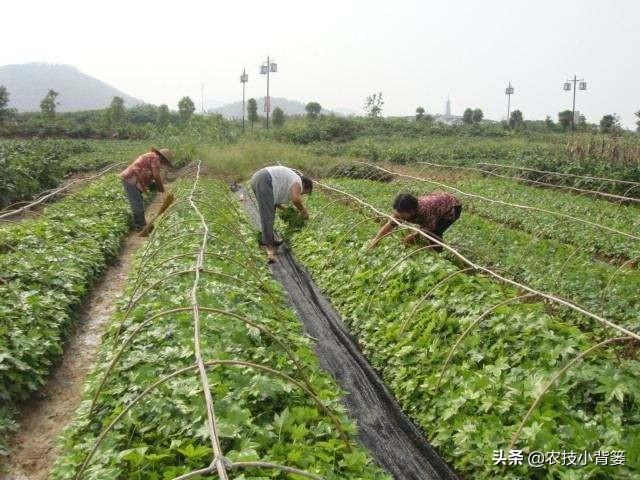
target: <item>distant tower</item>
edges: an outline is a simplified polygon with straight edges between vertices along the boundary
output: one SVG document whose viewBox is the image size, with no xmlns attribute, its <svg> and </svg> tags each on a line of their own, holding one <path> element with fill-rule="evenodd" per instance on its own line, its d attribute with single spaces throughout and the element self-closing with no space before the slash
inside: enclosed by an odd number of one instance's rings
<svg viewBox="0 0 640 480">
<path fill-rule="evenodd" d="M 446 102 L 445 117 L 451 117 L 451 105 L 449 97 L 449 95 Z"/>
</svg>

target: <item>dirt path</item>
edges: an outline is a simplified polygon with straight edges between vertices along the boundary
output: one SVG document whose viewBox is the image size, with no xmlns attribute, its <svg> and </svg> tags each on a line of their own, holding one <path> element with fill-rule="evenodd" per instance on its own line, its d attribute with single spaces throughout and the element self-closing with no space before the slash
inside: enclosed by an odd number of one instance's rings
<svg viewBox="0 0 640 480">
<path fill-rule="evenodd" d="M 0 474 L 1 480 L 41 480 L 46 478 L 57 456 L 57 440 L 64 427 L 73 419 L 81 400 L 86 377 L 92 368 L 93 360 L 103 332 L 109 319 L 115 310 L 115 303 L 122 291 L 136 251 L 147 240 L 132 232 L 125 240 L 122 252 L 116 261 L 108 267 L 100 281 L 95 285 L 81 310 L 75 330 L 66 345 L 62 360 L 54 369 L 47 384 L 35 394 L 37 397 L 23 405 L 18 421 L 20 425 L 18 432 L 10 439 L 9 446 L 13 453 L 9 458 L 8 472 Z M 160 207 L 163 198 L 159 194 L 147 210 L 147 218 Z"/>
</svg>

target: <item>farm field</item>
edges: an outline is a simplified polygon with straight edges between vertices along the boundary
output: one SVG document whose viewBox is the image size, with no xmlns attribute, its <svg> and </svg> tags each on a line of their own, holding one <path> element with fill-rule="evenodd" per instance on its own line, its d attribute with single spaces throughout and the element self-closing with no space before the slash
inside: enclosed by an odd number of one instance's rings
<svg viewBox="0 0 640 480">
<path fill-rule="evenodd" d="M 7 217 L 0 224 L 0 310 L 2 321 L 0 332 L 0 347 L 2 352 L 0 374 L 0 452 L 6 449 L 6 435 L 16 428 L 14 421 L 16 404 L 29 398 L 45 382 L 52 365 L 61 357 L 64 342 L 73 327 L 75 312 L 109 262 L 117 257 L 124 238 L 129 231 L 131 214 L 122 190 L 120 179 L 113 172 L 106 172 L 80 185 L 65 197 L 53 202 L 34 218 Z M 90 152 L 71 154 L 66 159 L 66 169 L 89 172 L 106 164 L 130 159 L 142 150 L 140 145 L 133 143 L 93 142 Z M 71 142 L 67 141 L 46 141 L 32 149 L 33 155 Z M 188 151 L 178 150 L 177 166 L 187 162 Z M 28 172 L 28 164 L 22 164 L 24 171 Z M 29 157 L 19 156 L 21 162 Z M 60 156 L 66 153 L 63 147 Z"/>
<path fill-rule="evenodd" d="M 340 144 L 331 152 L 326 145 L 298 146 L 254 136 L 228 143 L 186 142 L 179 154 L 181 166 L 194 159 L 171 188 L 177 198 L 138 253 L 125 288 L 105 332 L 74 421 L 65 429 L 50 478 L 213 478 L 224 467 L 232 478 L 276 478 L 373 479 L 392 478 L 376 466 L 376 459 L 358 442 L 357 427 L 340 400 L 346 394 L 324 370 L 282 288 L 271 276 L 256 242 L 256 231 L 228 184 L 243 183 L 261 166 L 280 163 L 300 169 L 317 180 L 313 195 L 304 198 L 312 217 L 306 222 L 287 210 L 276 223 L 294 253 L 333 305 L 402 409 L 461 478 L 634 479 L 640 471 L 640 378 L 637 359 L 640 207 L 458 169 L 341 155 Z M 16 406 L 37 394 L 63 350 L 79 306 L 129 232 L 130 214 L 117 176 L 108 172 L 52 203 L 34 218 L 19 218 L 0 226 L 0 347 L 1 439 L 15 429 Z M 449 251 L 438 254 L 421 247 L 405 248 L 400 240 L 406 226 L 371 251 L 364 247 L 380 226 L 397 192 L 426 193 L 435 189 L 453 191 L 464 204 L 463 215 L 443 237 Z M 66 166 L 50 185 L 55 186 L 70 171 L 93 171 L 113 162 L 99 163 L 97 154 L 128 161 L 148 148 L 147 143 L 89 141 L 86 146 L 60 147 Z M 624 464 L 603 468 L 590 460 L 572 469 L 551 458 L 538 468 L 494 465 L 495 451 L 517 449 L 546 452 L 606 453 Z M 38 198 L 39 189 L 24 190 L 24 199 Z"/>
<path fill-rule="evenodd" d="M 2 320 L 0 332 L 0 345 L 3 352 L 0 373 L 0 390 L 3 403 L 10 411 L 15 403 L 25 399 L 44 383 L 52 363 L 62 352 L 62 343 L 72 324 L 73 310 L 78 307 L 83 297 L 109 261 L 118 253 L 122 239 L 129 230 L 130 215 L 119 179 L 112 174 L 46 208 L 40 217 L 1 227 L 0 256 L 0 309 Z M 5 434 L 11 423 L 7 410 L 2 409 L 1 432 Z"/>
<path fill-rule="evenodd" d="M 487 466 L 495 448 L 508 449 L 519 425 L 549 379 L 573 359 L 616 332 L 574 322 L 544 308 L 542 304 L 511 288 L 503 287 L 483 276 L 471 275 L 443 257 L 423 253 L 412 257 L 391 239 L 376 252 L 363 252 L 363 246 L 379 227 L 370 209 L 344 206 L 345 197 L 336 194 L 315 196 L 311 201 L 316 214 L 300 231 L 291 230 L 294 249 L 338 308 L 372 362 L 400 400 L 404 408 L 424 429 L 427 436 L 461 472 L 475 478 L 529 478 L 527 470 L 504 470 Z M 612 449 L 634 451 L 637 445 L 638 361 L 614 348 L 605 348 L 584 359 L 551 387 L 513 442 L 529 451 L 586 450 L 599 449 L 604 442 Z M 389 186 L 360 180 L 329 181 L 329 185 L 379 206 L 389 201 Z M 628 470 L 619 469 L 601 478 L 634 478 L 638 467 L 637 458 L 628 462 Z M 589 478 L 598 468 L 593 466 L 582 469 L 576 478 Z M 545 471 L 553 477 L 559 474 L 557 466 L 549 466 Z M 629 321 L 637 330 L 637 319 Z"/>
<path fill-rule="evenodd" d="M 0 44 L 7 46 L 0 68 L 0 480 L 640 480 L 640 91 L 637 87 L 640 1 L 473 2 L 245 2 L 124 2 L 96 10 L 65 0 L 57 2 L 5 2 Z"/>
<path fill-rule="evenodd" d="M 352 441 L 354 429 L 339 405 L 340 392 L 326 374 L 320 372 L 315 357 L 296 317 L 284 304 L 282 290 L 270 277 L 255 247 L 255 234 L 225 184 L 197 178 L 182 181 L 175 189 L 178 201 L 158 226 L 151 241 L 141 250 L 118 313 L 106 334 L 78 419 L 66 433 L 63 455 L 55 467 L 53 478 L 97 478 L 173 478 L 208 466 L 216 455 L 224 455 L 230 463 L 227 470 L 243 469 L 247 478 L 272 478 L 279 468 L 258 468 L 260 460 L 305 470 L 317 478 L 388 479 L 371 462 L 366 453 Z M 202 400 L 202 382 L 205 365 L 208 373 L 204 374 L 214 400 Z M 207 429 L 207 417 L 216 421 L 215 434 Z"/>
<path fill-rule="evenodd" d="M 593 237 L 577 238 L 577 244 L 563 243 L 549 235 L 545 238 L 544 233 L 551 231 L 550 227 L 560 223 L 552 217 L 545 231 L 544 226 L 545 213 L 540 219 L 536 214 L 513 208 L 514 216 L 486 202 L 467 201 L 462 197 L 466 212 L 447 235 L 446 240 L 479 264 L 495 267 L 530 285 L 543 290 L 553 292 L 587 307 L 593 311 L 615 317 L 627 326 L 640 326 L 637 307 L 639 299 L 634 293 L 640 280 L 639 270 L 629 265 L 622 267 L 615 263 L 609 263 L 591 255 L 588 242 L 581 243 L 586 240 L 592 244 L 609 236 L 608 232 L 592 232 Z M 401 180 L 385 184 L 364 180 L 340 179 L 331 184 L 364 198 L 383 211 L 388 210 L 395 195 L 402 190 L 416 193 L 432 191 L 431 186 L 422 182 Z M 594 203 L 592 212 L 599 212 L 600 205 Z M 559 238 L 567 238 L 569 232 L 560 232 Z M 478 210 L 483 213 L 487 211 L 490 215 L 477 214 Z M 579 228 L 575 226 L 574 230 L 577 236 Z M 475 208 L 478 202 L 483 209 Z M 588 211 L 585 218 L 591 218 Z M 525 203 L 521 195 L 519 201 Z M 526 228 L 519 229 L 520 224 Z"/>
<path fill-rule="evenodd" d="M 503 132 L 494 138 L 472 131 L 454 135 L 443 134 L 436 129 L 428 138 L 418 134 L 409 136 L 392 131 L 374 135 L 364 133 L 360 136 L 355 135 L 344 142 L 336 142 L 330 137 L 314 139 L 307 141 L 299 139 L 297 128 L 290 131 L 278 134 L 276 138 L 296 144 L 307 145 L 307 149 L 315 154 L 349 157 L 377 162 L 386 162 L 397 165 L 424 161 L 449 165 L 487 168 L 486 163 L 555 172 L 557 174 L 545 175 L 530 171 L 515 169 L 499 169 L 500 172 L 528 179 L 624 195 L 631 193 L 639 198 L 640 168 L 640 144 L 636 137 L 617 138 L 589 135 L 576 135 L 570 138 L 555 135 L 533 134 L 522 136 L 504 136 Z M 588 179 L 576 177 L 573 175 L 617 179 L 622 182 L 603 182 L 595 178 Z"/>
</svg>

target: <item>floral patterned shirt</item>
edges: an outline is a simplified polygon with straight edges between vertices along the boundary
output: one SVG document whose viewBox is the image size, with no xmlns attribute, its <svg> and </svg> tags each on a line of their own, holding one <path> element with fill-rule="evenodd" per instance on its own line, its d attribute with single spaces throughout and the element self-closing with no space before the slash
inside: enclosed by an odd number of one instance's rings
<svg viewBox="0 0 640 480">
<path fill-rule="evenodd" d="M 455 207 L 461 205 L 460 201 L 454 195 L 444 192 L 436 191 L 427 195 L 418 197 L 418 208 L 416 213 L 409 221 L 418 225 L 422 228 L 427 230 L 433 232 L 439 219 L 453 220 L 455 215 Z"/>
<path fill-rule="evenodd" d="M 154 178 L 153 173 L 154 170 L 159 171 L 161 163 L 159 155 L 153 152 L 149 152 L 140 156 L 119 175 L 123 180 L 127 181 L 132 178 L 136 178 L 136 185 L 138 189 L 144 192 L 148 190 L 146 189 Z"/>
</svg>

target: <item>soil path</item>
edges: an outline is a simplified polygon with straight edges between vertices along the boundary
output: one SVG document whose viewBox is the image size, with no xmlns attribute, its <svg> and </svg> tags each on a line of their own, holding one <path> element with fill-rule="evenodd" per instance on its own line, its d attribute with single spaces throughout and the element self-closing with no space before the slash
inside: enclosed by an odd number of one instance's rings
<svg viewBox="0 0 640 480">
<path fill-rule="evenodd" d="M 84 303 L 77 322 L 75 330 L 67 342 L 61 362 L 54 368 L 47 384 L 37 393 L 37 397 L 23 405 L 18 421 L 20 426 L 18 432 L 10 439 L 9 446 L 13 453 L 9 458 L 8 472 L 0 474 L 1 480 L 41 480 L 46 478 L 58 454 L 57 447 L 58 437 L 66 425 L 72 421 L 82 398 L 85 380 L 92 367 L 95 354 L 105 328 L 115 309 L 115 304 L 122 291 L 133 261 L 134 254 L 147 239 L 139 237 L 135 231 L 127 237 L 120 255 L 114 263 L 109 266 Z M 162 202 L 162 196 L 158 194 L 147 210 L 147 219 L 158 210 Z"/>
</svg>

